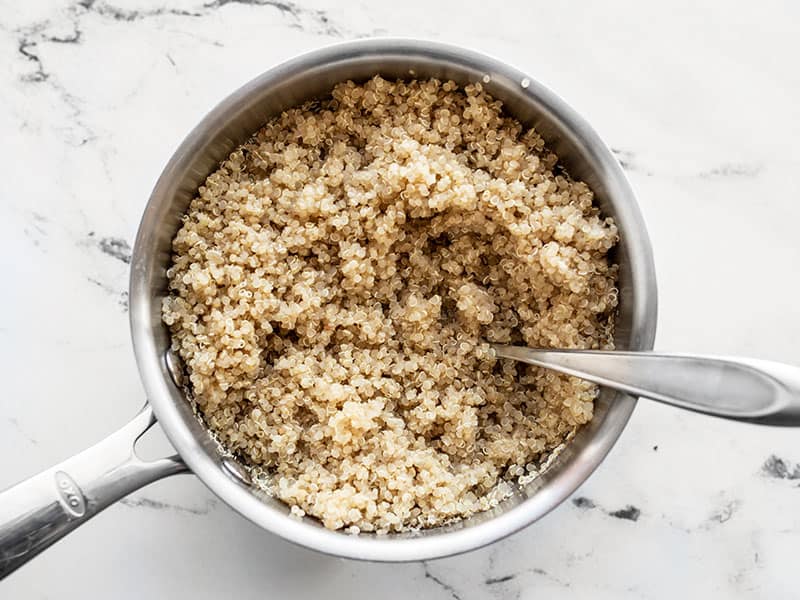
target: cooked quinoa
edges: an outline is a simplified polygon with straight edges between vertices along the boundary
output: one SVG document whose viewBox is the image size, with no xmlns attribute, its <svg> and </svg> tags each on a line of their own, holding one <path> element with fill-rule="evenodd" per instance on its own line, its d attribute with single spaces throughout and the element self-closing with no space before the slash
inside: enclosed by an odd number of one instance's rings
<svg viewBox="0 0 800 600">
<path fill-rule="evenodd" d="M 171 293 L 163 302 L 163 318 L 190 377 L 193 400 L 208 427 L 230 452 L 267 477 L 269 491 L 292 507 L 292 514 L 314 516 L 330 529 L 387 532 L 442 524 L 491 507 L 514 480 L 530 472 L 592 415 L 596 387 L 584 381 L 494 357 L 488 342 L 567 348 L 612 348 L 617 268 L 607 258 L 618 237 L 614 222 L 600 214 L 588 186 L 565 175 L 537 132 L 510 117 L 482 87 L 435 80 L 392 82 L 376 77 L 363 84 L 341 83 L 325 98 L 287 111 L 269 122 L 227 158 L 198 191 L 173 242 L 174 264 L 168 271 Z"/>
</svg>

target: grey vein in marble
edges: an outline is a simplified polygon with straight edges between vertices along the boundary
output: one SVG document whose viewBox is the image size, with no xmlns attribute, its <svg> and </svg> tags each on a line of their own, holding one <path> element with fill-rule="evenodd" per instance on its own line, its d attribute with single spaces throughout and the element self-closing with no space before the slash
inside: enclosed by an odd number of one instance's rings
<svg viewBox="0 0 800 600">
<path fill-rule="evenodd" d="M 543 569 L 539 568 L 533 568 L 526 571 L 535 575 L 543 577 L 560 586 L 567 588 L 571 587 L 571 583 L 553 575 L 547 571 Z"/>
<path fill-rule="evenodd" d="M 635 152 L 631 150 L 612 147 L 612 151 L 622 168 L 629 173 L 635 173 L 650 177 L 656 176 L 663 177 L 694 177 L 705 180 L 727 180 L 733 178 L 756 178 L 763 170 L 763 165 L 757 163 L 737 162 L 725 162 L 708 167 L 703 170 L 686 173 L 678 171 L 671 172 L 663 168 L 657 169 L 644 165 Z"/>
<path fill-rule="evenodd" d="M 176 9 L 164 6 L 146 10 L 130 10 L 118 7 L 105 2 L 98 2 L 95 0 L 80 0 L 76 5 L 101 16 L 110 18 L 116 21 L 131 22 L 147 18 L 165 16 L 169 15 L 176 16 L 197 17 L 202 16 L 202 13 L 188 10 Z"/>
<path fill-rule="evenodd" d="M 294 20 L 293 27 L 303 30 L 308 30 L 308 24 L 313 25 L 312 32 L 329 36 L 340 37 L 347 35 L 352 38 L 353 32 L 349 31 L 340 24 L 333 24 L 326 11 L 305 8 L 296 3 L 271 0 L 216 0 L 203 6 L 207 9 L 215 9 L 232 4 L 237 4 L 251 6 L 265 6 L 277 9 L 280 13 L 291 16 Z"/>
<path fill-rule="evenodd" d="M 132 251 L 130 245 L 124 239 L 112 237 L 102 237 L 97 242 L 97 246 L 102 253 L 126 264 L 130 264 L 132 255 Z"/>
<path fill-rule="evenodd" d="M 648 169 L 645 169 L 638 163 L 636 155 L 633 151 L 612 147 L 611 150 L 617 159 L 623 169 L 627 172 L 639 172 L 647 176 L 652 176 L 653 172 Z"/>
<path fill-rule="evenodd" d="M 93 284 L 108 294 L 112 296 L 116 297 L 117 305 L 121 308 L 123 312 L 127 312 L 129 309 L 129 292 L 126 290 L 120 290 L 91 277 L 87 277 L 86 280 Z"/>
<path fill-rule="evenodd" d="M 346 35 L 353 36 L 352 32 L 342 25 L 332 22 L 326 11 L 306 8 L 297 3 L 272 0 L 217 0 L 199 5 L 191 9 L 178 9 L 165 6 L 141 10 L 125 9 L 106 2 L 99 2 L 95 0 L 80 0 L 76 6 L 82 7 L 86 11 L 121 22 L 133 22 L 150 18 L 167 16 L 184 17 L 203 17 L 218 9 L 234 4 L 257 7 L 267 7 L 275 9 L 281 14 L 286 15 L 293 19 L 292 26 L 302 30 L 323 35 L 338 37 Z"/>
<path fill-rule="evenodd" d="M 715 511 L 712 514 L 709 518 L 709 522 L 721 524 L 725 523 L 730 520 L 739 507 L 740 506 L 740 502 L 736 500 L 731 500 Z"/>
<path fill-rule="evenodd" d="M 26 223 L 23 227 L 23 232 L 35 247 L 46 253 L 46 250 L 42 246 L 42 241 L 48 236 L 48 232 L 46 228 L 50 221 L 41 214 L 31 211 L 27 216 Z"/>
<path fill-rule="evenodd" d="M 69 20 L 72 26 L 72 32 L 65 36 L 51 35 L 46 32 L 51 25 L 50 21 L 35 22 L 31 25 L 13 30 L 13 34 L 17 37 L 17 52 L 26 61 L 34 66 L 33 70 L 21 75 L 20 80 L 24 83 L 46 85 L 53 90 L 69 111 L 69 120 L 78 130 L 77 137 L 69 137 L 66 141 L 74 146 L 84 145 L 96 137 L 83 120 L 80 99 L 67 90 L 63 85 L 49 70 L 40 56 L 39 49 L 40 44 L 47 43 L 63 45 L 72 44 L 80 44 L 83 34 L 72 6 L 68 11 L 70 15 Z"/>
<path fill-rule="evenodd" d="M 760 174 L 763 167 L 759 164 L 735 163 L 724 163 L 705 171 L 701 172 L 698 176 L 705 179 L 716 178 L 729 178 L 733 177 L 740 178 L 751 178 Z"/>
<path fill-rule="evenodd" d="M 792 464 L 791 462 L 782 459 L 775 455 L 770 455 L 762 466 L 762 472 L 765 476 L 778 479 L 796 480 L 800 479 L 800 464 L 796 463 Z"/>
<path fill-rule="evenodd" d="M 607 514 L 612 517 L 620 519 L 629 520 L 634 522 L 638 520 L 641 514 L 641 510 L 636 507 L 632 505 L 628 505 L 624 507 L 624 508 L 609 512 Z"/>
<path fill-rule="evenodd" d="M 433 573 L 430 569 L 429 562 L 423 561 L 422 563 L 424 576 L 426 580 L 429 580 L 433 582 L 441 589 L 448 594 L 448 596 L 454 600 L 462 600 L 461 597 L 455 588 Z"/>
<path fill-rule="evenodd" d="M 484 582 L 485 585 L 495 585 L 508 582 L 516 578 L 518 576 L 515 574 L 509 574 L 503 576 L 487 578 Z"/>
<path fill-rule="evenodd" d="M 609 516 L 619 519 L 632 521 L 634 522 L 638 520 L 641 515 L 641 510 L 635 506 L 629 504 L 620 509 L 614 510 L 607 510 L 603 509 L 603 512 Z M 582 510 L 590 510 L 598 507 L 597 503 L 592 499 L 585 497 L 577 497 L 572 499 L 573 505 Z"/>
<path fill-rule="evenodd" d="M 218 0 L 200 5 L 194 9 L 178 9 L 167 6 L 138 10 L 121 8 L 109 3 L 95 0 L 80 0 L 67 8 L 66 15 L 73 32 L 62 36 L 48 34 L 47 30 L 54 24 L 52 20 L 40 21 L 12 31 L 17 38 L 17 52 L 24 60 L 33 64 L 33 70 L 20 76 L 23 83 L 46 84 L 59 96 L 70 112 L 70 120 L 78 131 L 77 135 L 66 140 L 73 146 L 82 146 L 97 138 L 83 120 L 81 100 L 65 88 L 44 63 L 38 50 L 40 44 L 80 44 L 84 38 L 82 19 L 90 13 L 116 21 L 131 23 L 145 19 L 167 16 L 201 18 L 227 5 L 235 4 L 276 9 L 280 14 L 289 16 L 293 21 L 291 26 L 307 32 L 333 37 L 362 37 L 362 35 L 332 21 L 326 11 L 306 8 L 294 3 L 270 0 Z"/>
<path fill-rule="evenodd" d="M 8 417 L 6 420 L 13 428 L 18 434 L 21 437 L 28 441 L 31 445 L 38 446 L 39 442 L 27 433 L 21 426 L 19 422 L 16 418 L 12 417 Z"/>
<path fill-rule="evenodd" d="M 502 576 L 486 578 L 483 582 L 484 586 L 490 589 L 499 587 L 500 593 L 498 597 L 503 598 L 520 598 L 524 589 L 529 589 L 524 580 L 529 579 L 543 579 L 561 588 L 568 589 L 572 587 L 571 582 L 556 575 L 545 569 L 538 567 L 527 568 L 515 573 L 510 573 Z M 535 589 L 536 585 L 534 582 L 531 587 Z"/>
<path fill-rule="evenodd" d="M 581 509 L 591 509 L 597 507 L 594 501 L 588 498 L 584 497 L 577 497 L 572 500 L 573 504 L 577 507 Z"/>
<path fill-rule="evenodd" d="M 18 52 L 28 61 L 33 62 L 36 68 L 33 73 L 23 76 L 23 81 L 41 82 L 46 80 L 50 77 L 44 70 L 42 62 L 36 51 L 37 46 L 37 42 L 30 40 L 27 34 L 19 40 L 18 47 Z M 35 33 L 34 29 L 31 33 Z"/>
</svg>

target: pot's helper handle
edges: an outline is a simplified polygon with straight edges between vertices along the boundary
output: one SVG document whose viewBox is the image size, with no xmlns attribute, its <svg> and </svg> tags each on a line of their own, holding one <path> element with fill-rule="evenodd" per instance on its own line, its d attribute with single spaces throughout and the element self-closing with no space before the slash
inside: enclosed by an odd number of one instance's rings
<svg viewBox="0 0 800 600">
<path fill-rule="evenodd" d="M 57 465 L 0 493 L 0 580 L 48 547 L 110 505 L 139 488 L 166 476 L 187 471 L 187 467 L 177 455 L 148 462 L 140 460 L 134 450 L 134 444 L 156 421 L 149 403 L 143 408 L 132 421 L 97 444 Z"/>
</svg>

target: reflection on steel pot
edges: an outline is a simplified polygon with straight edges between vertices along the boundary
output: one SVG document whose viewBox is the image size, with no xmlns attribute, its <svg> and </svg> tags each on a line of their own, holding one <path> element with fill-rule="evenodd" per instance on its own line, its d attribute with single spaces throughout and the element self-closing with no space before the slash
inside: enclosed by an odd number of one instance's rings
<svg viewBox="0 0 800 600">
<path fill-rule="evenodd" d="M 403 39 L 378 39 L 344 43 L 306 54 L 274 68 L 233 93 L 205 117 L 180 146 L 160 176 L 142 218 L 132 258 L 130 288 L 130 315 L 134 349 L 149 403 L 128 425 L 93 447 L 55 467 L 0 493 L 0 576 L 6 575 L 105 507 L 137 489 L 164 476 L 190 470 L 230 506 L 262 528 L 303 546 L 338 556 L 379 561 L 423 560 L 464 552 L 494 542 L 540 518 L 569 496 L 598 466 L 623 430 L 635 405 L 635 398 L 603 389 L 595 406 L 595 415 L 540 476 L 493 509 L 451 525 L 411 533 L 355 536 L 325 529 L 316 520 L 289 518 L 289 507 L 251 487 L 245 470 L 222 452 L 194 414 L 179 385 L 180 375 L 168 353 L 169 334 L 160 317 L 161 300 L 166 293 L 166 272 L 170 259 L 170 245 L 184 212 L 200 184 L 226 156 L 271 117 L 288 108 L 329 92 L 334 84 L 348 79 L 364 80 L 378 74 L 386 78 L 447 78 L 463 84 L 478 81 L 520 121 L 536 127 L 573 175 L 590 185 L 602 210 L 616 220 L 621 239 L 613 257 L 620 266 L 620 302 L 615 339 L 618 349 L 651 350 L 656 326 L 656 286 L 651 246 L 632 190 L 614 156 L 589 125 L 560 98 L 528 76 L 496 60 L 453 46 Z M 157 419 L 179 455 L 148 462 L 140 460 L 132 449 L 135 442 Z"/>
</svg>

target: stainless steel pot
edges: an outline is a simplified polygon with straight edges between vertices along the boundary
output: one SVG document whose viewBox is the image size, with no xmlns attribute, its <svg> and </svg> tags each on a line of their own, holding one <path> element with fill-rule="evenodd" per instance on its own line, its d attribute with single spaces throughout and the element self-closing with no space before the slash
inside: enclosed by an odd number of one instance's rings
<svg viewBox="0 0 800 600">
<path fill-rule="evenodd" d="M 112 503 L 144 485 L 166 476 L 190 470 L 227 504 L 259 526 L 303 546 L 342 557 L 381 561 L 407 561 L 436 558 L 472 550 L 500 539 L 541 518 L 571 494 L 598 466 L 623 430 L 635 406 L 635 398 L 604 389 L 596 404 L 595 416 L 538 478 L 494 509 L 455 524 L 414 533 L 354 536 L 327 530 L 311 518 L 290 519 L 287 506 L 250 488 L 245 470 L 225 455 L 197 419 L 166 364 L 170 337 L 160 318 L 161 299 L 167 291 L 165 273 L 170 261 L 170 245 L 187 205 L 204 179 L 230 151 L 273 115 L 310 98 L 328 93 L 334 84 L 348 79 L 364 80 L 378 73 L 387 78 L 449 78 L 461 83 L 482 81 L 489 92 L 505 103 L 506 109 L 524 123 L 537 127 L 572 175 L 590 184 L 603 211 L 617 221 L 621 239 L 615 259 L 620 264 L 620 306 L 615 340 L 619 349 L 651 350 L 656 328 L 656 285 L 651 246 L 633 192 L 615 157 L 589 125 L 556 94 L 512 67 L 478 53 L 436 43 L 396 39 L 376 39 L 339 44 L 306 54 L 276 67 L 240 88 L 212 110 L 181 144 L 160 176 L 143 215 L 133 253 L 130 283 L 130 321 L 135 354 L 149 402 L 129 424 L 88 450 L 0 494 L 0 576 L 6 575 Z M 138 459 L 133 444 L 157 419 L 179 455 L 148 462 Z"/>
</svg>

